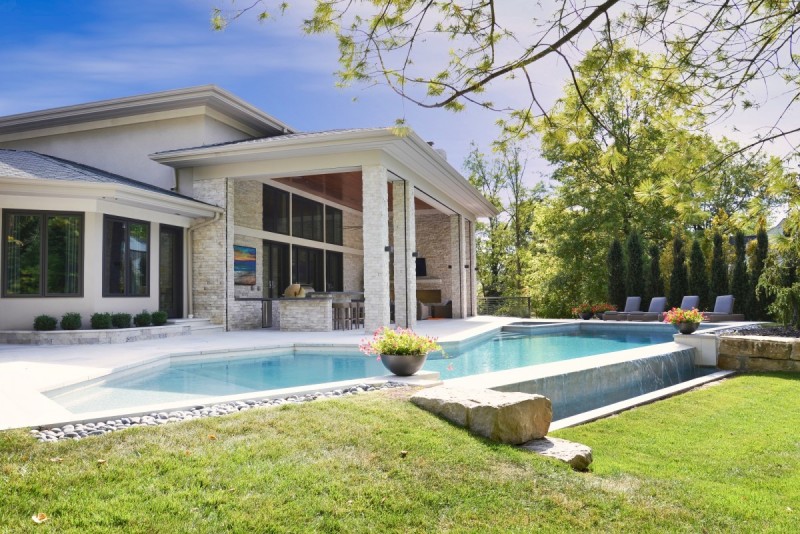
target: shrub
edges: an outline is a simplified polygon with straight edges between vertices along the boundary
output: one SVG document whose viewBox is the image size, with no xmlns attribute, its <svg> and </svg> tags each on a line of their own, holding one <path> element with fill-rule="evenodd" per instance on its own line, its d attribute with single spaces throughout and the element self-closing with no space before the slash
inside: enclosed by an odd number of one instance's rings
<svg viewBox="0 0 800 534">
<path fill-rule="evenodd" d="M 34 329 L 37 331 L 51 331 L 56 329 L 57 321 L 54 317 L 45 314 L 37 316 L 34 320 Z"/>
<path fill-rule="evenodd" d="M 152 316 L 148 311 L 144 310 L 140 313 L 135 315 L 133 319 L 134 325 L 138 327 L 144 327 L 152 325 Z"/>
<path fill-rule="evenodd" d="M 153 326 L 160 326 L 166 324 L 168 317 L 167 312 L 163 311 L 157 311 L 152 313 L 151 317 Z"/>
<path fill-rule="evenodd" d="M 625 287 L 628 296 L 642 296 L 644 291 L 644 269 L 643 246 L 640 235 L 637 231 L 632 231 L 628 238 L 626 243 L 627 253 L 627 262 Z"/>
<path fill-rule="evenodd" d="M 131 314 L 127 313 L 115 313 L 111 315 L 111 323 L 114 328 L 129 328 L 131 324 Z"/>
<path fill-rule="evenodd" d="M 705 258 L 698 239 L 694 239 L 690 252 L 689 290 L 691 294 L 699 296 L 700 302 L 699 309 L 708 309 L 710 304 L 709 299 L 709 294 L 710 290 Z"/>
<path fill-rule="evenodd" d="M 713 250 L 711 266 L 710 301 L 715 300 L 717 296 L 728 294 L 729 289 L 728 272 L 728 266 L 724 253 L 722 236 L 716 232 L 713 237 Z"/>
<path fill-rule="evenodd" d="M 673 243 L 673 265 L 670 277 L 670 284 L 668 300 L 671 306 L 678 306 L 682 300 L 683 296 L 687 295 L 689 287 L 688 274 L 686 266 L 686 259 L 683 239 L 679 236 L 675 236 Z"/>
<path fill-rule="evenodd" d="M 81 328 L 82 324 L 82 319 L 80 314 L 76 312 L 68 312 L 63 315 L 60 323 L 62 330 L 77 330 Z"/>
<path fill-rule="evenodd" d="M 747 307 L 748 301 L 748 296 L 750 289 L 749 285 L 750 281 L 747 271 L 744 233 L 738 230 L 734 237 L 735 259 L 731 279 L 731 286 L 730 293 L 734 298 L 734 313 L 745 313 L 747 318 L 748 311 Z"/>
<path fill-rule="evenodd" d="M 615 238 L 612 242 L 607 258 L 608 274 L 608 295 L 610 303 L 623 308 L 626 299 L 625 278 L 625 271 L 622 246 L 619 240 Z"/>
<path fill-rule="evenodd" d="M 109 329 L 111 326 L 111 314 L 104 312 L 99 312 L 93 314 L 90 319 L 91 327 L 94 329 Z"/>
</svg>

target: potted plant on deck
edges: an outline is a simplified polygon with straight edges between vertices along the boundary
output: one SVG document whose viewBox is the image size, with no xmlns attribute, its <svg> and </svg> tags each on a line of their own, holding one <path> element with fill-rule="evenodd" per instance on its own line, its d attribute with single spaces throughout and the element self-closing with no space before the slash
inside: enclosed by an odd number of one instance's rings
<svg viewBox="0 0 800 534">
<path fill-rule="evenodd" d="M 598 319 L 602 320 L 605 312 L 612 311 L 616 311 L 617 309 L 616 305 L 605 303 L 600 303 L 592 306 L 592 311 Z"/>
<path fill-rule="evenodd" d="M 363 340 L 359 348 L 365 355 L 377 355 L 379 359 L 388 370 L 397 376 L 411 376 L 424 366 L 428 353 L 442 349 L 433 337 L 419 335 L 410 329 L 382 327 L 376 330 L 371 340 Z"/>
<path fill-rule="evenodd" d="M 682 334 L 691 334 L 698 328 L 700 323 L 706 319 L 705 315 L 697 309 L 685 310 L 678 308 L 673 308 L 664 315 L 663 322 L 671 324 Z"/>
<path fill-rule="evenodd" d="M 593 306 L 588 303 L 582 303 L 572 308 L 572 312 L 573 316 L 586 320 L 590 319 L 593 315 Z"/>
</svg>

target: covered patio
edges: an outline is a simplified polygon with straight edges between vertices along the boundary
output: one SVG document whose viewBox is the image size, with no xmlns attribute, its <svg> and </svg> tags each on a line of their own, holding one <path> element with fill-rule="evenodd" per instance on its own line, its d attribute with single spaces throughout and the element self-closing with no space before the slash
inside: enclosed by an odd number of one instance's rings
<svg viewBox="0 0 800 534">
<path fill-rule="evenodd" d="M 411 328 L 417 322 L 418 302 L 451 303 L 453 319 L 476 316 L 475 219 L 496 214 L 495 208 L 435 150 L 413 132 L 401 136 L 388 128 L 295 134 L 151 154 L 153 160 L 177 168 L 179 192 L 226 209 L 225 216 L 199 223 L 191 232 L 190 312 L 233 330 L 261 327 L 263 299 L 279 299 L 289 284 L 300 284 L 319 293 L 363 295 L 363 326 L 368 332 L 392 323 Z M 276 319 L 282 330 L 330 330 L 334 321 L 324 314 L 304 315 L 291 324 L 278 312 Z M 244 267 L 241 256 L 251 262 Z"/>
</svg>

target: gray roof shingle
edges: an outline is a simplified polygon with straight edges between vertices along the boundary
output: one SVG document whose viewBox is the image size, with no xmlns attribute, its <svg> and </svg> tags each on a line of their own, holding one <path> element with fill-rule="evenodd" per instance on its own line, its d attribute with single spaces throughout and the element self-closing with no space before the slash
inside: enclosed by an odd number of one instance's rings
<svg viewBox="0 0 800 534">
<path fill-rule="evenodd" d="M 173 197 L 194 200 L 186 196 L 148 184 L 75 162 L 30 151 L 23 151 L 8 149 L 0 149 L 0 177 L 40 180 L 55 180 L 71 182 L 82 182 L 116 184 L 128 186 Z"/>
</svg>

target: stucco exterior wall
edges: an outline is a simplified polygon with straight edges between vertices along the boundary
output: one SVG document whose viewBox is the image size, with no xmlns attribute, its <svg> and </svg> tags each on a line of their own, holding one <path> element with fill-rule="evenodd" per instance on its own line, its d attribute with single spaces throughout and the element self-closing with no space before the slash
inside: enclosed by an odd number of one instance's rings
<svg viewBox="0 0 800 534">
<path fill-rule="evenodd" d="M 92 200 L 32 197 L 10 197 L 0 195 L 0 209 L 51 211 L 70 211 L 84 213 L 83 256 L 83 297 L 38 297 L 12 298 L 0 296 L 0 330 L 31 329 L 35 317 L 42 314 L 50 315 L 59 320 L 67 312 L 81 313 L 83 328 L 88 328 L 91 315 L 97 312 L 124 312 L 134 315 L 144 310 L 157 311 L 159 306 L 158 297 L 159 234 L 160 223 L 186 228 L 192 223 L 189 219 L 141 209 Z M 102 257 L 103 241 L 103 222 L 104 214 L 112 215 L 150 222 L 149 261 L 149 297 L 102 297 L 103 267 Z M 3 252 L 0 246 L 0 259 Z"/>
<path fill-rule="evenodd" d="M 246 134 L 211 118 L 198 115 L 194 116 L 106 127 L 82 131 L 67 131 L 56 134 L 13 141 L 0 141 L 0 148 L 28 150 L 78 162 L 156 186 L 169 189 L 175 186 L 174 169 L 152 161 L 147 155 L 156 152 L 244 139 L 251 137 Z"/>
</svg>

